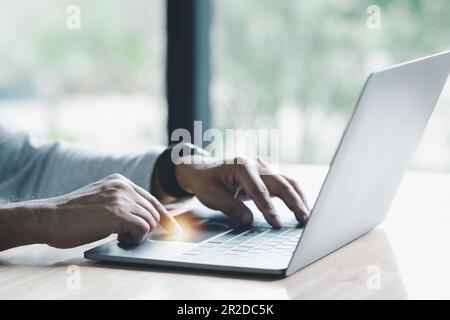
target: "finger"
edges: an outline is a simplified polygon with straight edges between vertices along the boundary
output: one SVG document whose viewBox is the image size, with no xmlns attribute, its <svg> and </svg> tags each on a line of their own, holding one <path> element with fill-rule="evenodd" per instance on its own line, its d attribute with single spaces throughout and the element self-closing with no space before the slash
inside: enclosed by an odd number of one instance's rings
<svg viewBox="0 0 450 320">
<path fill-rule="evenodd" d="M 145 208 L 138 204 L 137 204 L 131 209 L 131 213 L 139 217 L 145 221 L 149 226 L 150 227 L 150 231 L 149 232 L 153 231 L 157 228 L 158 224 L 158 223 L 154 217 L 150 212 L 149 214 L 149 209 Z M 153 211 L 156 211 L 156 209 L 152 208 Z"/>
<path fill-rule="evenodd" d="M 308 218 L 308 209 L 304 204 L 300 196 L 291 185 L 284 177 L 277 175 L 263 175 L 262 178 L 271 194 L 276 196 L 283 200 L 283 201 L 294 214 L 297 219 L 300 223 L 305 224 Z"/>
<path fill-rule="evenodd" d="M 128 214 L 121 216 L 120 227 L 118 238 L 119 242 L 122 242 L 131 245 L 137 245 L 143 242 L 147 237 L 150 230 L 148 223 L 138 216 L 131 214 Z"/>
<path fill-rule="evenodd" d="M 296 180 L 284 175 L 282 175 L 291 185 L 297 193 L 301 198 L 304 204 L 308 210 L 308 212 L 311 211 L 311 207 L 304 193 L 301 189 L 299 184 Z"/>
<path fill-rule="evenodd" d="M 215 185 L 212 189 L 210 193 L 208 193 L 208 197 L 206 200 L 204 197 L 200 196 L 199 200 L 203 202 L 207 206 L 214 209 L 219 210 L 234 220 L 239 221 L 246 225 L 251 225 L 253 221 L 253 215 L 250 209 L 241 201 L 235 198 L 220 185 Z"/>
<path fill-rule="evenodd" d="M 158 221 L 164 229 L 172 233 L 181 233 L 182 231 L 181 227 L 173 217 L 156 198 L 143 188 L 137 185 L 131 181 L 129 181 L 132 187 L 136 193 L 146 200 L 146 202 L 150 203 L 152 208 L 157 212 L 158 216 Z"/>
<path fill-rule="evenodd" d="M 125 180 L 127 184 L 128 189 L 132 194 L 134 198 L 134 201 L 146 210 L 147 210 L 149 214 L 151 214 L 156 221 L 159 222 L 160 218 L 160 216 L 158 212 L 153 206 L 149 200 L 145 197 L 144 196 L 147 192 L 138 186 L 133 182 L 127 178 L 124 177 Z M 149 194 L 148 195 L 149 197 L 153 197 Z"/>
<path fill-rule="evenodd" d="M 160 221 L 162 227 L 171 233 L 181 233 L 182 231 L 181 227 L 178 223 L 174 218 L 167 210 L 155 197 L 151 196 L 153 198 L 149 200 L 151 201 L 153 205 L 159 213 L 161 218 Z"/>
<path fill-rule="evenodd" d="M 136 191 L 143 197 L 150 202 L 159 214 L 159 221 L 162 227 L 168 231 L 172 233 L 178 233 L 182 232 L 181 227 L 178 223 L 161 203 L 153 196 L 142 188 L 136 185 Z"/>
<path fill-rule="evenodd" d="M 281 228 L 282 225 L 279 217 L 274 208 L 270 198 L 270 194 L 266 186 L 256 170 L 243 166 L 241 170 L 239 170 L 236 176 L 236 179 L 250 198 L 254 201 L 259 210 L 261 211 L 267 222 L 275 228 Z"/>
<path fill-rule="evenodd" d="M 160 220 L 160 215 L 156 208 L 154 207 L 152 203 L 151 203 L 146 199 L 137 193 L 135 192 L 134 197 L 135 195 L 135 202 L 141 207 L 145 210 L 147 211 L 147 215 L 151 215 L 152 219 L 153 218 L 158 224 Z"/>
</svg>

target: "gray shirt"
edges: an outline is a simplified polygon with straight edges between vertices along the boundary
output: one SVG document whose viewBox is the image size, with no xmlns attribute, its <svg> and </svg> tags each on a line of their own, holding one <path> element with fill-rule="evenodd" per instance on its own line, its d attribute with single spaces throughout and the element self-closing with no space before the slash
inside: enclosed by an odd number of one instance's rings
<svg viewBox="0 0 450 320">
<path fill-rule="evenodd" d="M 91 149 L 83 149 L 60 143 L 51 143 L 39 141 L 25 133 L 17 130 L 0 122 L 0 200 L 13 202 L 34 199 L 46 198 L 68 193 L 113 173 L 120 173 L 147 190 L 150 188 L 152 171 L 157 158 L 162 151 L 163 147 L 155 147 L 145 153 L 138 154 L 118 155 L 107 154 Z"/>
</svg>

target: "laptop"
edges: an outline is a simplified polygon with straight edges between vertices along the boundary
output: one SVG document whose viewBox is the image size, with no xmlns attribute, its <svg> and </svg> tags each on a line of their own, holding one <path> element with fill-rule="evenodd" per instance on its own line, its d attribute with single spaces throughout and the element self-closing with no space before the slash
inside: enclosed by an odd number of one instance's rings
<svg viewBox="0 0 450 320">
<path fill-rule="evenodd" d="M 221 213 L 201 206 L 175 217 L 185 231 L 179 235 L 170 235 L 159 229 L 138 247 L 127 247 L 114 240 L 85 252 L 85 258 L 95 260 L 140 265 L 195 269 L 217 272 L 281 276 L 288 276 L 369 232 L 383 221 L 388 211 L 405 172 L 443 89 L 450 71 L 450 51 L 408 62 L 371 74 L 366 81 L 350 120 L 344 132 L 326 177 L 311 212 L 310 218 L 305 227 L 299 226 L 285 214 L 288 209 L 281 204 L 276 206 L 285 218 L 283 229 L 274 229 L 258 218 L 250 228 L 237 225 Z M 255 209 L 255 217 L 261 217 Z"/>
</svg>

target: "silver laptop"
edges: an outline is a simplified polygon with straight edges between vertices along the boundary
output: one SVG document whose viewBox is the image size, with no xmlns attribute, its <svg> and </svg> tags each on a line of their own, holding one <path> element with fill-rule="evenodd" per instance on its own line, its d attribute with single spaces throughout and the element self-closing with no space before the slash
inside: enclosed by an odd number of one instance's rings
<svg viewBox="0 0 450 320">
<path fill-rule="evenodd" d="M 142 244 L 136 247 L 126 247 L 114 240 L 84 253 L 86 258 L 95 260 L 157 266 L 282 276 L 288 276 L 365 234 L 378 225 L 385 217 L 444 86 L 450 71 L 450 51 L 398 65 L 372 74 L 365 85 L 339 145 L 326 178 L 312 210 L 310 219 L 303 229 L 293 221 L 284 221 L 284 227 L 278 230 L 272 229 L 263 221 L 257 219 L 249 229 L 235 224 L 219 212 L 204 208 L 200 208 L 178 215 L 177 220 L 186 229 L 180 236 L 169 235 L 161 231 L 154 233 Z M 281 212 L 286 210 L 285 206 L 277 206 Z M 256 211 L 255 216 L 260 216 Z"/>
</svg>

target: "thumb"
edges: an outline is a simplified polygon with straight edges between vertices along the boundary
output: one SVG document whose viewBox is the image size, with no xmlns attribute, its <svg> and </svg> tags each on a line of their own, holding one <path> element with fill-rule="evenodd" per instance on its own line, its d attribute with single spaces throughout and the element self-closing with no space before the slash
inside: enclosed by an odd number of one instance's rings
<svg viewBox="0 0 450 320">
<path fill-rule="evenodd" d="M 118 233 L 118 241 L 130 245 L 137 245 L 143 242 L 146 238 L 150 232 L 150 228 L 148 224 L 141 218 L 134 215 L 130 214 L 121 220 L 121 225 L 120 230 Z"/>
</svg>

